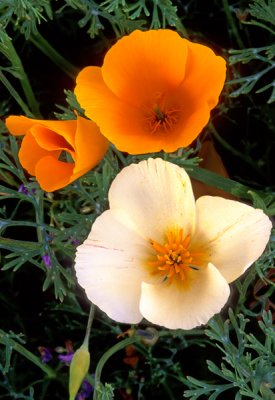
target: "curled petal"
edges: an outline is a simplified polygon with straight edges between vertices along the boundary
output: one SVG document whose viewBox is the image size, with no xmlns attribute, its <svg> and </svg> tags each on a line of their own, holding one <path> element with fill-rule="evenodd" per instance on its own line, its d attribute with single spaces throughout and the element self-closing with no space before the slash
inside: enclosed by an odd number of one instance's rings
<svg viewBox="0 0 275 400">
<path fill-rule="evenodd" d="M 25 117 L 9 116 L 6 121 L 7 126 L 11 134 L 17 135 L 22 134 L 24 136 L 19 154 L 19 158 L 22 165 L 30 174 L 35 176 L 43 189 L 47 191 L 51 191 L 59 189 L 65 186 L 75 180 L 95 166 L 103 157 L 108 147 L 108 141 L 100 132 L 95 123 L 89 120 L 79 117 L 75 120 L 53 121 L 36 120 Z M 70 155 L 71 162 L 65 162 L 60 160 L 63 152 Z"/>
<path fill-rule="evenodd" d="M 60 161 L 51 155 L 48 155 L 38 160 L 35 167 L 35 175 L 42 189 L 48 192 L 51 192 L 56 190 L 67 185 L 74 180 L 73 176 L 73 172 L 74 164 Z"/>
<path fill-rule="evenodd" d="M 34 175 L 36 174 L 36 170 L 35 170 L 37 162 L 47 156 L 48 156 L 49 152 L 38 145 L 34 137 L 31 133 L 27 133 L 23 139 L 19 152 L 19 160 L 23 167 L 27 170 L 29 174 Z M 52 152 L 52 156 L 58 158 L 60 154 L 60 150 L 55 150 L 57 151 Z"/>
<path fill-rule="evenodd" d="M 63 150 L 68 152 L 72 155 L 74 155 L 74 151 L 72 146 L 68 143 L 64 137 L 65 136 L 62 136 L 42 125 L 34 125 L 31 129 L 31 133 L 35 139 L 38 145 L 39 146 L 49 152 L 56 150 L 62 151 Z"/>
<path fill-rule="evenodd" d="M 14 115 L 7 117 L 5 123 L 9 131 L 12 135 L 18 136 L 26 134 L 29 129 L 33 124 L 33 120 L 24 116 L 12 116 Z"/>
<path fill-rule="evenodd" d="M 171 163 L 158 159 L 151 158 L 138 164 L 133 164 L 123 169 L 116 177 L 111 186 L 109 193 L 110 209 L 120 209 L 130 215 L 138 230 L 147 239 L 152 239 L 162 242 L 168 229 L 181 227 L 185 235 L 189 234 L 194 230 L 195 216 L 195 202 L 189 177 L 183 169 Z"/>
<path fill-rule="evenodd" d="M 74 161 L 75 159 L 74 176 L 78 177 L 82 175 L 98 164 L 105 154 L 109 145 L 108 141 L 101 133 L 97 125 L 91 121 L 81 117 L 78 117 L 75 135 L 75 154 Z"/>
<path fill-rule="evenodd" d="M 181 288 L 170 285 L 153 285 L 146 283 L 142 283 L 142 289 L 140 305 L 140 309 L 143 316 L 152 323 L 160 325 L 170 329 L 191 329 L 202 324 L 206 324 L 212 316 L 220 311 L 225 304 L 230 294 L 229 285 L 221 274 L 211 263 L 206 268 L 195 271 L 190 271 L 188 278 L 188 285 Z"/>
<path fill-rule="evenodd" d="M 208 259 L 216 266 L 228 282 L 231 282 L 238 278 L 252 263 L 258 259 L 263 252 L 268 242 L 272 225 L 268 217 L 260 210 L 236 201 L 224 199 L 219 197 L 203 196 L 198 199 L 196 203 L 197 215 L 197 222 L 196 231 L 192 239 L 193 245 L 202 249 L 208 255 Z"/>
</svg>

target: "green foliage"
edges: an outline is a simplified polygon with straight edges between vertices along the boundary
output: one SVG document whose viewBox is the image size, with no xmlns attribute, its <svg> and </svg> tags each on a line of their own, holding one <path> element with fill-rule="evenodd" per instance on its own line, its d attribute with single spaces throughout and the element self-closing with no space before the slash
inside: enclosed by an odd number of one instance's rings
<svg viewBox="0 0 275 400">
<path fill-rule="evenodd" d="M 275 1 L 273 0 L 254 0 L 254 2 L 249 5 L 249 12 L 252 16 L 256 18 L 256 20 L 252 19 L 249 24 L 251 24 L 262 27 L 274 34 L 275 33 L 268 25 L 268 24 L 275 25 Z M 264 21 L 262 23 L 258 23 L 260 22 L 258 20 Z"/>
<path fill-rule="evenodd" d="M 259 322 L 259 327 L 264 338 L 259 339 L 252 333 L 247 328 L 249 320 L 240 313 L 236 318 L 232 310 L 229 310 L 229 319 L 223 322 L 221 317 L 215 317 L 209 323 L 209 327 L 206 332 L 211 340 L 223 354 L 221 364 L 217 365 L 213 362 L 209 360 L 207 362 L 208 368 L 211 373 L 222 379 L 223 383 L 215 384 L 199 381 L 191 377 L 187 378 L 191 384 L 192 389 L 185 391 L 184 396 L 192 400 L 196 400 L 203 395 L 207 395 L 208 400 L 214 400 L 226 391 L 232 389 L 237 389 L 237 393 L 234 399 L 251 398 L 257 400 L 268 399 L 272 400 L 275 386 L 274 374 L 275 350 L 275 335 L 271 313 L 262 312 L 263 320 Z"/>
<path fill-rule="evenodd" d="M 102 4 L 96 2 L 92 0 L 65 0 L 66 4 L 58 11 L 60 12 L 64 10 L 64 7 L 68 6 L 80 12 L 83 16 L 78 23 L 81 28 L 88 26 L 88 30 L 87 31 L 91 38 L 94 38 L 98 35 L 104 30 L 107 23 L 110 23 L 117 37 L 119 37 L 135 29 L 140 29 L 145 24 L 145 20 L 136 21 L 132 21 L 128 19 L 124 11 L 120 8 L 114 8 L 110 13 L 106 7 Z"/>
<path fill-rule="evenodd" d="M 98 387 L 96 400 L 110 400 L 114 399 L 114 391 L 112 385 L 111 385 L 107 383 L 104 385 L 102 384 Z"/>
<path fill-rule="evenodd" d="M 47 18 L 52 19 L 52 11 L 50 2 L 47 0 L 41 0 L 37 1 L 33 0 L 1 0 L 0 5 L 0 25 L 5 28 L 11 22 L 15 27 L 19 29 L 20 33 L 24 34 L 25 38 L 29 39 L 32 33 L 37 33 L 37 24 L 47 20 Z"/>
<path fill-rule="evenodd" d="M 79 20 L 79 27 L 89 25 L 88 32 L 92 39 L 101 33 L 105 29 L 106 23 L 110 23 L 117 37 L 120 37 L 125 34 L 129 33 L 135 29 L 139 29 L 145 27 L 152 29 L 164 28 L 169 26 L 176 27 L 180 32 L 183 28 L 177 14 L 177 7 L 169 0 L 155 0 L 151 1 L 145 0 L 140 0 L 133 2 L 128 2 L 124 0 L 108 0 L 99 3 L 89 0 L 65 0 L 67 5 L 72 8 L 81 12 L 85 16 Z M 63 11 L 64 6 L 58 11 Z"/>
<path fill-rule="evenodd" d="M 238 63 L 246 64 L 250 62 L 260 61 L 260 63 L 252 64 L 257 66 L 252 69 L 258 71 L 250 75 L 238 77 L 228 82 L 228 84 L 240 86 L 229 94 L 232 97 L 237 97 L 240 95 L 244 95 L 249 94 L 259 81 L 262 82 L 262 77 L 271 76 L 271 82 L 266 83 L 256 90 L 256 93 L 261 93 L 271 88 L 271 93 L 267 103 L 273 103 L 275 100 L 275 83 L 271 73 L 275 67 L 275 62 L 274 58 L 275 54 L 275 49 L 273 36 L 269 45 L 257 48 L 244 48 L 240 50 L 229 50 L 230 55 L 229 60 L 231 65 Z M 254 25 L 267 30 L 274 36 L 275 32 L 268 24 L 275 25 L 275 1 L 273 0 L 261 0 L 254 0 L 254 4 L 250 4 L 249 13 L 256 18 L 248 22 L 243 21 L 243 23 Z"/>
</svg>

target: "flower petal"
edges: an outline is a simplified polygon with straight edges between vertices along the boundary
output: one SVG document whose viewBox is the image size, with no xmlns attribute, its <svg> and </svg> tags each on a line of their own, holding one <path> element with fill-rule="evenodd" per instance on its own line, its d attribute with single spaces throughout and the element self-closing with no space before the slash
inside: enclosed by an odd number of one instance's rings
<svg viewBox="0 0 275 400">
<path fill-rule="evenodd" d="M 75 268 L 78 282 L 84 288 L 89 299 L 116 321 L 128 323 L 138 323 L 142 318 L 139 309 L 139 303 L 141 288 L 141 283 L 144 278 L 146 279 L 147 273 L 144 266 L 150 252 L 149 244 L 141 237 L 137 231 L 135 226 L 126 213 L 120 210 L 108 210 L 97 218 L 87 239 L 77 250 L 75 262 Z"/>
<path fill-rule="evenodd" d="M 80 173 L 80 175 L 89 170 L 99 163 L 99 162 L 103 157 L 106 152 L 109 145 L 108 141 L 101 133 L 99 129 L 95 123 L 84 118 L 78 116 L 75 137 L 75 149 L 76 153 L 75 158 L 75 163 L 74 174 Z"/>
<path fill-rule="evenodd" d="M 161 242 L 165 239 L 165 235 L 168 230 L 179 227 L 183 229 L 184 234 L 190 234 L 194 228 L 195 216 L 195 202 L 189 177 L 183 169 L 173 164 L 160 159 L 151 159 L 142 161 L 138 164 L 133 164 L 123 169 L 116 177 L 111 186 L 109 193 L 110 209 L 121 209 L 130 215 L 138 230 L 144 237 Z"/>
<path fill-rule="evenodd" d="M 202 103 L 200 100 L 196 99 L 195 100 L 190 97 L 186 91 L 185 94 L 182 90 L 178 90 L 177 96 L 177 101 L 181 110 L 179 114 L 179 119 L 177 123 L 171 130 L 167 136 L 167 134 L 160 137 L 161 141 L 160 148 L 167 152 L 172 152 L 176 150 L 181 147 L 186 147 L 190 145 L 200 133 L 207 123 L 210 117 L 210 113 L 209 108 L 206 103 Z"/>
<path fill-rule="evenodd" d="M 199 98 L 203 102 L 207 102 L 210 111 L 218 102 L 219 96 L 224 84 L 226 76 L 226 65 L 225 60 L 221 57 L 216 55 L 211 49 L 206 46 L 188 41 L 186 40 L 188 51 L 188 57 L 187 59 L 185 79 L 183 83 L 183 88 L 189 92 L 195 98 Z"/>
<path fill-rule="evenodd" d="M 21 165 L 22 163 L 23 168 L 27 170 L 30 175 L 35 175 L 35 170 L 37 162 L 42 158 L 48 156 L 49 152 L 38 145 L 35 139 L 31 133 L 27 133 L 23 139 L 19 152 L 19 158 Z M 54 156 L 58 158 L 60 151 L 56 151 L 51 153 L 53 157 Z"/>
<path fill-rule="evenodd" d="M 35 125 L 31 128 L 31 132 L 35 139 L 38 145 L 42 148 L 49 151 L 58 150 L 64 150 L 68 152 L 72 155 L 74 155 L 74 151 L 71 145 L 67 142 L 65 138 L 59 134 L 42 125 Z"/>
<path fill-rule="evenodd" d="M 74 141 L 76 125 L 77 124 L 76 120 L 33 120 L 34 122 L 34 128 L 36 125 L 36 123 L 51 131 L 52 131 L 64 138 L 67 143 L 73 148 L 75 147 L 75 143 Z"/>
<path fill-rule="evenodd" d="M 42 189 L 48 192 L 52 192 L 61 188 L 67 185 L 74 180 L 73 173 L 74 163 L 69 163 L 60 161 L 52 156 L 52 152 L 47 155 L 46 157 L 40 158 L 36 165 L 34 174 Z"/>
<path fill-rule="evenodd" d="M 101 69 L 97 67 L 87 67 L 82 70 L 77 77 L 77 84 L 75 90 L 76 97 L 81 105 L 85 110 L 85 114 L 97 124 L 104 135 L 111 142 L 115 144 L 117 148 L 123 151 L 127 148 L 127 151 L 131 153 L 144 153 L 150 151 L 156 151 L 156 147 L 161 151 L 161 141 L 152 136 L 148 138 L 148 132 L 144 131 L 143 123 L 144 117 L 142 112 L 136 108 L 120 101 L 108 88 L 105 84 L 102 78 Z"/>
<path fill-rule="evenodd" d="M 208 255 L 208 259 L 216 266 L 228 282 L 231 282 L 238 278 L 252 263 L 258 259 L 263 252 L 268 242 L 272 225 L 268 217 L 260 210 L 236 201 L 224 199 L 219 197 L 203 196 L 198 199 L 196 203 L 197 214 L 196 231 L 192 239 L 192 243 L 196 243 L 196 246 L 201 248 Z"/>
<path fill-rule="evenodd" d="M 33 120 L 24 116 L 12 116 L 14 115 L 10 116 L 6 119 L 5 123 L 9 131 L 12 135 L 18 135 L 18 136 L 26 134 L 28 130 L 33 124 Z"/>
<path fill-rule="evenodd" d="M 76 124 L 76 120 L 65 120 L 61 121 L 49 120 L 43 120 L 33 119 L 22 116 L 9 116 L 6 120 L 6 125 L 11 134 L 16 135 L 22 135 L 27 133 L 29 129 L 40 127 L 43 129 L 43 127 L 58 134 L 64 138 L 73 148 L 74 146 L 74 135 Z M 39 133 L 39 130 L 36 131 Z"/>
<path fill-rule="evenodd" d="M 153 96 L 156 92 L 161 93 L 169 91 L 178 86 L 184 77 L 187 52 L 187 44 L 176 32 L 166 29 L 143 31 L 137 30 L 119 40 L 106 54 L 102 70 L 103 79 L 106 84 L 114 94 L 128 103 L 134 105 L 139 106 L 148 100 L 148 93 Z"/>
<path fill-rule="evenodd" d="M 149 321 L 155 324 L 163 326 L 170 329 L 191 329 L 202 324 L 206 324 L 211 317 L 222 309 L 228 299 L 230 292 L 229 286 L 226 281 L 217 269 L 211 263 L 205 268 L 195 271 L 191 271 L 192 276 L 187 277 L 191 280 L 188 287 L 179 289 L 172 284 L 167 286 L 163 285 L 152 285 L 145 283 L 142 284 L 142 290 L 140 306 L 140 310 L 143 316 Z"/>
</svg>

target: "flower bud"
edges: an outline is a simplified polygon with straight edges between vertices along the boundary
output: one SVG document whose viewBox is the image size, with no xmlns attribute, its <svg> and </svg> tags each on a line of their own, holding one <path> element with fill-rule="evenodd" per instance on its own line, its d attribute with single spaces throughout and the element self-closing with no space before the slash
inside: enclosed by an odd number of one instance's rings
<svg viewBox="0 0 275 400">
<path fill-rule="evenodd" d="M 90 363 L 90 354 L 87 347 L 84 343 L 75 353 L 73 357 L 70 365 L 69 388 L 69 400 L 74 400 L 81 385 L 81 384 L 88 372 Z"/>
</svg>

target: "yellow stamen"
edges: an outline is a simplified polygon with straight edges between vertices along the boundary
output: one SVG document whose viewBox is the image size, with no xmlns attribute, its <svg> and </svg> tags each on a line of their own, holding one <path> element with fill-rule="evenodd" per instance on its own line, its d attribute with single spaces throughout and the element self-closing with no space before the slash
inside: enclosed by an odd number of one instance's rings
<svg viewBox="0 0 275 400">
<path fill-rule="evenodd" d="M 166 235 L 166 240 L 164 244 L 161 244 L 151 238 L 150 243 L 156 253 L 154 259 L 148 262 L 148 266 L 150 267 L 150 273 L 154 275 L 160 275 L 166 283 L 170 283 L 175 279 L 182 281 L 186 280 L 188 272 L 191 270 L 199 270 L 202 264 L 203 253 L 196 252 L 192 252 L 189 248 L 191 238 L 190 235 L 183 236 L 183 229 L 169 231 Z"/>
</svg>

